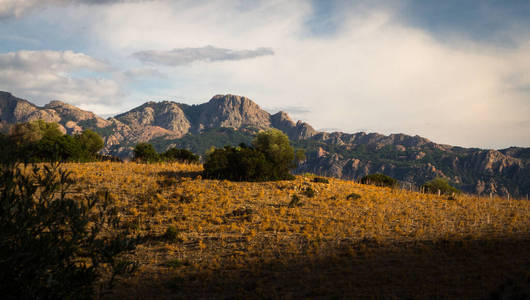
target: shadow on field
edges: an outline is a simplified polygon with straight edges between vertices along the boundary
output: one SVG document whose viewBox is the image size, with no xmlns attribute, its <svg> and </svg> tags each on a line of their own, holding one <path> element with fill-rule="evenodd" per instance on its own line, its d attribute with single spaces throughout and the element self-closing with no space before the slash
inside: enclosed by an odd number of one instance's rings
<svg viewBox="0 0 530 300">
<path fill-rule="evenodd" d="M 159 286 L 163 286 L 167 289 L 158 289 L 130 285 L 129 297 L 134 294 L 134 298 L 262 299 L 290 298 L 295 299 L 490 299 L 530 299 L 530 237 L 489 240 L 454 240 L 424 241 L 389 244 L 385 245 L 369 239 L 346 244 L 327 250 L 328 255 L 311 258 L 304 256 L 293 257 L 287 260 L 278 259 L 265 263 L 254 262 L 234 267 L 233 263 L 220 262 L 220 267 L 207 271 L 197 271 L 184 267 L 173 269 L 160 279 Z M 141 282 L 145 282 L 150 278 L 145 278 Z"/>
</svg>

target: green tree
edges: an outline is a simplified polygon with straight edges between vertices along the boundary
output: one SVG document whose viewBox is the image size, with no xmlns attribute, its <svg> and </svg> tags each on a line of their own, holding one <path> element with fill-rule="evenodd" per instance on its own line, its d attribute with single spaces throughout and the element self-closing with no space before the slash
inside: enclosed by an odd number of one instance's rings
<svg viewBox="0 0 530 300">
<path fill-rule="evenodd" d="M 34 143 L 40 140 L 45 136 L 53 138 L 62 136 L 64 134 L 60 131 L 58 123 L 46 122 L 42 120 L 38 120 L 29 122 L 17 124 L 12 127 L 9 135 L 12 141 L 17 145 L 24 145 L 30 143 Z"/>
<path fill-rule="evenodd" d="M 293 149 L 288 138 L 282 131 L 275 129 L 260 132 L 252 142 L 253 147 L 264 154 L 267 161 L 269 162 L 271 170 L 269 170 L 271 173 L 269 177 L 279 179 L 286 179 L 293 178 L 289 171 L 295 167 L 296 167 L 294 147 Z"/>
<path fill-rule="evenodd" d="M 391 177 L 384 174 L 378 173 L 374 173 L 376 174 L 370 174 L 365 176 L 360 179 L 361 184 L 368 184 L 385 187 L 394 187 L 398 185 L 398 181 L 395 179 Z"/>
<path fill-rule="evenodd" d="M 225 146 L 223 149 L 215 149 L 207 154 L 206 161 L 204 165 L 204 176 L 208 178 L 225 179 L 237 181 L 256 181 L 277 180 L 292 179 L 293 175 L 290 174 L 290 170 L 296 166 L 294 149 L 290 144 L 287 136 L 278 130 L 269 130 L 258 134 L 252 143 L 253 147 L 242 144 L 238 147 Z"/>
<path fill-rule="evenodd" d="M 164 152 L 160 155 L 162 159 L 162 160 L 171 162 L 172 161 L 177 161 L 191 163 L 197 163 L 199 160 L 199 156 L 196 155 L 192 152 L 186 149 L 171 148 Z"/>
<path fill-rule="evenodd" d="M 438 177 L 429 181 L 422 185 L 422 187 L 425 191 L 425 192 L 434 194 L 438 193 L 438 190 L 441 194 L 448 195 L 457 194 L 461 193 L 461 191 L 454 187 L 450 185 L 449 181 L 447 179 Z"/>
<path fill-rule="evenodd" d="M 159 155 L 155 149 L 153 145 L 143 142 L 145 143 L 138 143 L 134 149 L 134 159 L 137 161 L 147 162 L 150 163 L 159 161 Z"/>
<path fill-rule="evenodd" d="M 103 148 L 104 144 L 103 140 L 96 132 L 89 130 L 85 130 L 80 134 L 75 135 L 74 137 L 79 144 L 82 150 L 82 156 L 86 158 L 87 160 L 91 160 L 95 158 L 98 152 Z"/>
</svg>

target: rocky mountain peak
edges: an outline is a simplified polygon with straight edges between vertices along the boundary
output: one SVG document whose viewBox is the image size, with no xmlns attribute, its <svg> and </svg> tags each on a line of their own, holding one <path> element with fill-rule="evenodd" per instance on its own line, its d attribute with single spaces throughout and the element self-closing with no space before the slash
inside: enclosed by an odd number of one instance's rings
<svg viewBox="0 0 530 300">
<path fill-rule="evenodd" d="M 295 124 L 287 113 L 283 111 L 279 111 L 278 113 L 271 115 L 271 122 L 278 124 L 282 123 L 283 124 L 289 124 L 293 126 L 295 126 Z"/>
<path fill-rule="evenodd" d="M 178 104 L 170 101 L 156 102 L 150 101 L 125 113 L 115 116 L 117 117 L 114 118 L 136 130 L 140 130 L 146 126 L 152 126 L 171 131 L 172 135 L 181 136 L 189 132 L 191 125 L 185 114 Z"/>
<path fill-rule="evenodd" d="M 248 98 L 241 96 L 228 94 L 226 95 L 216 95 L 207 103 L 201 105 L 200 109 L 199 122 L 201 125 L 200 131 L 205 128 L 222 127 L 229 127 L 233 128 L 250 127 L 261 129 L 270 127 L 270 114 L 261 109 L 258 105 Z"/>
</svg>

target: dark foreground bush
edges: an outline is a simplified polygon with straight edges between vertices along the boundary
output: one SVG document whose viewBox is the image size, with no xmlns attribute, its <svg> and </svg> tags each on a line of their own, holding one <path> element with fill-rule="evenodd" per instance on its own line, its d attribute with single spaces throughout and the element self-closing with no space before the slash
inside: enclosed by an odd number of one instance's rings
<svg viewBox="0 0 530 300">
<path fill-rule="evenodd" d="M 450 185 L 450 184 L 447 179 L 441 178 L 436 178 L 434 179 L 429 181 L 422 185 L 422 189 L 427 193 L 430 193 L 437 194 L 439 190 L 439 192 L 444 195 L 448 195 L 457 194 L 461 193 L 461 191 L 454 187 Z"/>
<path fill-rule="evenodd" d="M 376 174 L 372 174 L 368 175 L 365 176 L 360 179 L 360 183 L 373 185 L 385 187 L 393 187 L 397 186 L 398 182 L 397 180 L 389 176 L 383 174 L 377 173 Z"/>
<path fill-rule="evenodd" d="M 269 130 L 258 134 L 250 146 L 242 144 L 238 147 L 225 146 L 223 149 L 215 149 L 207 155 L 206 161 L 204 165 L 204 178 L 225 179 L 236 181 L 256 181 L 279 180 L 293 179 L 294 177 L 289 171 L 296 166 L 296 161 L 295 157 L 303 157 L 300 155 L 296 155 L 294 150 L 285 134 L 278 130 Z"/>
<path fill-rule="evenodd" d="M 134 249 L 139 241 L 139 237 L 132 237 L 122 229 L 116 210 L 112 206 L 109 194 L 104 192 L 90 195 L 80 199 L 72 199 L 67 192 L 70 184 L 69 173 L 60 169 L 57 165 L 47 165 L 29 170 L 12 165 L 1 165 L 0 173 L 0 293 L 4 299 L 69 299 L 73 298 L 88 299 L 94 297 L 97 282 L 100 292 L 110 290 L 117 276 L 134 270 L 135 264 L 125 259 L 124 253 Z M 107 279 L 100 281 L 103 277 Z"/>
</svg>

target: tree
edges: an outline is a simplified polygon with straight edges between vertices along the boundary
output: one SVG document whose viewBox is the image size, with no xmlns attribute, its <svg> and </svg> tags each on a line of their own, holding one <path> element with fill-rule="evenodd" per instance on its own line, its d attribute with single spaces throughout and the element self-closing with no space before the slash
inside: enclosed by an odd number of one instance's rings
<svg viewBox="0 0 530 300">
<path fill-rule="evenodd" d="M 97 153 L 104 145 L 101 137 L 95 132 L 88 130 L 74 136 L 64 134 L 60 131 L 58 123 L 48 123 L 41 120 L 18 124 L 12 127 L 9 137 L 0 137 L 0 153 L 8 153 L 9 155 L 3 155 L 2 161 L 44 162 L 65 161 L 91 161 L 96 159 Z"/>
<path fill-rule="evenodd" d="M 364 184 L 368 184 L 385 187 L 393 187 L 397 186 L 398 182 L 397 180 L 391 177 L 384 174 L 378 173 L 374 173 L 376 174 L 370 174 L 365 176 L 360 179 L 360 183 Z"/>
<path fill-rule="evenodd" d="M 271 173 L 269 177 L 279 179 L 286 179 L 293 178 L 289 171 L 295 167 L 296 167 L 294 148 L 290 144 L 288 137 L 281 131 L 276 129 L 272 129 L 266 131 L 260 132 L 252 142 L 254 148 L 264 154 L 267 161 L 269 162 L 271 170 L 269 170 Z"/>
<path fill-rule="evenodd" d="M 461 191 L 454 187 L 450 185 L 450 184 L 447 179 L 438 177 L 429 181 L 422 185 L 422 187 L 427 193 L 431 193 L 435 194 L 439 192 L 442 194 L 447 195 L 457 194 L 461 193 Z"/>
<path fill-rule="evenodd" d="M 46 122 L 42 120 L 38 120 L 29 122 L 17 124 L 12 127 L 9 135 L 13 142 L 18 146 L 23 145 L 30 143 L 34 143 L 40 140 L 46 136 L 52 138 L 59 137 L 63 135 L 59 128 L 59 125 L 56 123 Z"/>
<path fill-rule="evenodd" d="M 83 152 L 83 156 L 89 159 L 94 159 L 99 151 L 103 148 L 104 144 L 103 140 L 98 134 L 93 131 L 89 130 L 85 130 L 80 134 L 74 136 L 81 148 Z"/>
<path fill-rule="evenodd" d="M 207 154 L 206 161 L 204 165 L 204 176 L 208 178 L 225 179 L 237 181 L 256 181 L 277 180 L 292 179 L 293 177 L 289 171 L 296 166 L 294 149 L 290 144 L 287 136 L 278 130 L 269 130 L 258 134 L 250 146 L 241 143 L 239 147 L 226 146 L 221 149 L 215 149 Z"/>
<path fill-rule="evenodd" d="M 199 156 L 196 155 L 192 152 L 186 149 L 171 148 L 164 152 L 160 155 L 163 160 L 171 162 L 172 161 L 176 161 L 190 163 L 197 163 L 199 160 Z"/>
<path fill-rule="evenodd" d="M 155 149 L 153 145 L 143 142 L 145 143 L 138 143 L 134 149 L 134 159 L 138 161 L 146 162 L 150 163 L 159 161 L 159 155 Z"/>
</svg>

